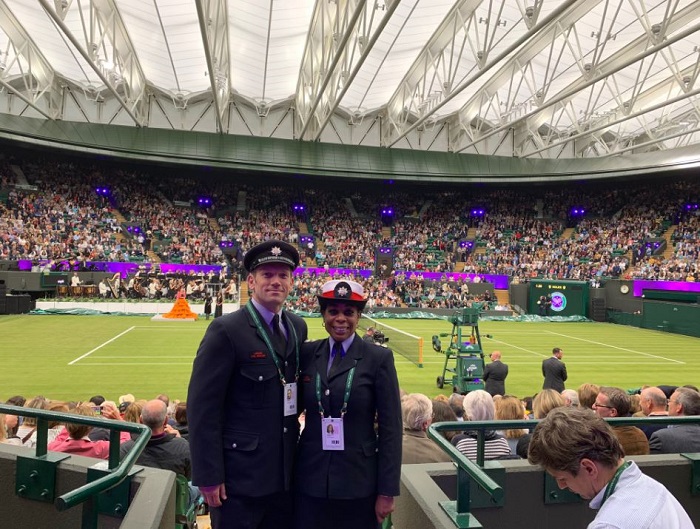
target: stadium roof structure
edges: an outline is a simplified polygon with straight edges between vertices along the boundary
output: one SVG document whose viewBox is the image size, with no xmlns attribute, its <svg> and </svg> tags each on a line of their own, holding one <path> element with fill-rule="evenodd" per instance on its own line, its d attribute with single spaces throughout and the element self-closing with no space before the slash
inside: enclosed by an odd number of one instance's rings
<svg viewBox="0 0 700 529">
<path fill-rule="evenodd" d="M 297 140 L 330 144 L 502 156 L 524 159 L 588 159 L 645 153 L 693 152 L 700 141 L 700 46 L 700 2 L 690 0 L 85 0 L 0 0 L 0 115 L 75 123 L 119 125 L 143 128 Z"/>
</svg>

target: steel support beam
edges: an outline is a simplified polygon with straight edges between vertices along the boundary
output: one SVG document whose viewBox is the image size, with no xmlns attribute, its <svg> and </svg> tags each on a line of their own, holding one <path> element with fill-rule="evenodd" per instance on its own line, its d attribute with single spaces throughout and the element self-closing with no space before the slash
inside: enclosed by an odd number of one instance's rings
<svg viewBox="0 0 700 529">
<path fill-rule="evenodd" d="M 228 28 L 228 12 L 226 0 L 196 0 L 196 4 L 202 38 L 213 97 L 217 121 L 217 128 L 220 133 L 226 132 L 224 125 L 227 121 L 224 117 L 227 111 L 230 100 L 231 73 Z"/>
<path fill-rule="evenodd" d="M 0 70 L 0 81 L 4 87 L 12 91 L 28 104 L 49 119 L 57 119 L 61 117 L 62 107 L 62 88 L 54 70 L 25 29 L 11 11 L 4 0 L 0 0 L 0 28 L 7 36 L 12 45 L 6 51 L 7 55 L 1 56 L 2 66 Z M 7 82 L 7 78 L 16 70 L 20 70 L 22 78 L 23 90 L 18 90 L 17 85 L 11 87 Z M 40 102 L 44 98 L 46 102 L 46 109 L 40 109 Z"/>
</svg>

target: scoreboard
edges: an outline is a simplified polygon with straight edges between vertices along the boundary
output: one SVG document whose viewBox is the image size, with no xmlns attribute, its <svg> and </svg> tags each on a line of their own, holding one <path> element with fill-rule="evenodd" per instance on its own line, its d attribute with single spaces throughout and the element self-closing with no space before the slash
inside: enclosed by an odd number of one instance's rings
<svg viewBox="0 0 700 529">
<path fill-rule="evenodd" d="M 530 282 L 529 301 L 529 308 L 528 312 L 532 314 L 539 314 L 539 308 L 538 301 L 542 296 L 546 296 L 550 302 L 547 311 L 547 316 L 570 316 L 579 315 L 587 318 L 589 294 L 589 283 L 581 281 L 549 280 L 534 280 Z"/>
</svg>

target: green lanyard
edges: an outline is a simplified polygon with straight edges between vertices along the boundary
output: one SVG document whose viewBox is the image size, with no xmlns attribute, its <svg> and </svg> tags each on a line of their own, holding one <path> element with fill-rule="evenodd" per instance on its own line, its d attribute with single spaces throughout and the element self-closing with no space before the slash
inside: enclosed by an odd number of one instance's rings
<svg viewBox="0 0 700 529">
<path fill-rule="evenodd" d="M 261 322 L 257 312 L 254 307 L 250 299 L 246 305 L 246 308 L 253 319 L 258 331 L 262 336 L 265 343 L 271 353 L 274 362 L 278 372 L 280 380 L 283 386 L 287 384 L 286 380 L 276 353 L 270 339 L 267 331 Z M 296 331 L 293 325 L 288 325 L 292 331 L 296 355 L 296 366 L 294 382 L 298 381 L 300 370 L 299 353 L 299 343 Z"/>
<path fill-rule="evenodd" d="M 349 372 L 346 381 L 343 405 L 341 409 L 341 417 L 343 417 L 347 411 L 347 406 L 350 398 L 351 388 L 356 366 L 353 366 Z M 322 418 L 324 417 L 324 409 L 321 400 L 321 382 L 320 375 L 317 371 L 316 375 L 315 384 L 316 396 L 318 404 L 319 412 Z"/>
<path fill-rule="evenodd" d="M 601 504 L 602 505 L 613 493 L 621 475 L 631 464 L 631 461 L 628 461 L 619 467 L 611 480 L 606 487 L 604 495 Z"/>
</svg>

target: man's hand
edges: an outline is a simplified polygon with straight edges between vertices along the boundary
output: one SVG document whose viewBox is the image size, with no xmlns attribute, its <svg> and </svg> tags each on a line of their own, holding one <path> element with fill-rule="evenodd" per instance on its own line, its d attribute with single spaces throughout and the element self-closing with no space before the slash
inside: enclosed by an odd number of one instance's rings
<svg viewBox="0 0 700 529">
<path fill-rule="evenodd" d="M 200 486 L 199 489 L 202 494 L 206 503 L 211 507 L 219 507 L 222 505 L 222 501 L 227 499 L 225 486 L 223 483 L 218 485 L 212 486 Z"/>
<path fill-rule="evenodd" d="M 378 523 L 382 523 L 386 517 L 394 511 L 394 497 L 388 496 L 378 495 L 375 504 L 375 512 Z"/>
</svg>

